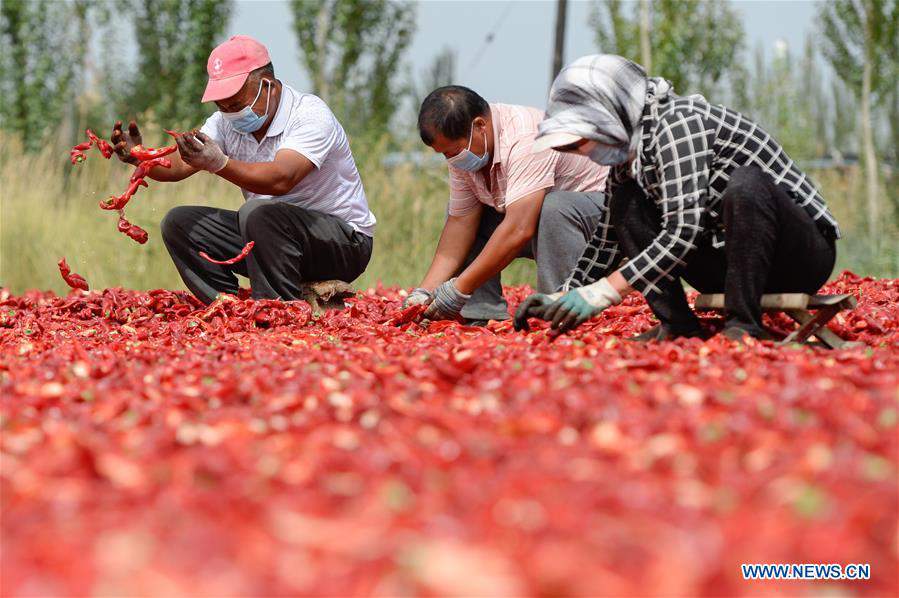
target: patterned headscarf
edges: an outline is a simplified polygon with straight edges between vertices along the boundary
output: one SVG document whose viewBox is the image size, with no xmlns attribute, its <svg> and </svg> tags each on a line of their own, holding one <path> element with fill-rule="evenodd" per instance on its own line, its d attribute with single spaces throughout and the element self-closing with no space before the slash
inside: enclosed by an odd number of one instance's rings
<svg viewBox="0 0 899 598">
<path fill-rule="evenodd" d="M 564 68 L 556 78 L 552 86 L 545 118 L 539 125 L 537 138 L 558 133 L 573 135 L 612 146 L 623 146 L 631 150 L 635 149 L 640 137 L 638 129 L 647 98 L 660 99 L 667 96 L 671 89 L 670 84 L 662 79 L 648 79 L 645 70 L 638 64 L 617 55 L 602 54 L 585 56 L 576 60 Z"/>
</svg>

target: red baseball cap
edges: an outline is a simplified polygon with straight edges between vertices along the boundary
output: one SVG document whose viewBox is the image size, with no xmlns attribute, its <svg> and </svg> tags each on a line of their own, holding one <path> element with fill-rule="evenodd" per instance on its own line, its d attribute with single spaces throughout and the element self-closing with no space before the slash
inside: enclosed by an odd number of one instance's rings
<svg viewBox="0 0 899 598">
<path fill-rule="evenodd" d="M 218 46 L 211 52 L 207 64 L 207 70 L 209 79 L 201 102 L 217 101 L 228 98 L 236 94 L 244 84 L 250 72 L 272 62 L 265 46 L 253 38 L 243 35 L 236 35 Z"/>
</svg>

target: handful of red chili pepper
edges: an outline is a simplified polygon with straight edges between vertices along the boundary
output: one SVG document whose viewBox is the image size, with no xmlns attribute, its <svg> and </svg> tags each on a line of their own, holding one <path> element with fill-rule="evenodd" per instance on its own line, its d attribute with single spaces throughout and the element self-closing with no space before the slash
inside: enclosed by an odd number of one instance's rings
<svg viewBox="0 0 899 598">
<path fill-rule="evenodd" d="M 64 257 L 58 261 L 58 266 L 61 274 L 66 283 L 73 289 L 80 289 L 85 291 L 89 291 L 89 286 L 84 277 L 76 273 L 72 272 Z"/>
<path fill-rule="evenodd" d="M 238 255 L 232 258 L 224 260 L 217 260 L 208 255 L 205 251 L 199 251 L 199 256 L 212 263 L 222 265 L 233 265 L 243 260 L 250 252 L 255 245 L 255 241 L 249 241 L 244 247 Z"/>
</svg>

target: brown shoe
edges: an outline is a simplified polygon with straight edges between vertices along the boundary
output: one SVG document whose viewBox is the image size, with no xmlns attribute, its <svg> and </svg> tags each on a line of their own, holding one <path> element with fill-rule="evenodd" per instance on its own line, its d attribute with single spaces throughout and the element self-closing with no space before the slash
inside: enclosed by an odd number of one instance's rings
<svg viewBox="0 0 899 598">
<path fill-rule="evenodd" d="M 679 338 L 707 338 L 707 335 L 702 328 L 691 329 L 683 332 L 676 332 L 666 326 L 658 323 L 657 325 L 643 333 L 627 339 L 631 341 L 643 343 L 654 341 L 667 341 Z"/>
</svg>

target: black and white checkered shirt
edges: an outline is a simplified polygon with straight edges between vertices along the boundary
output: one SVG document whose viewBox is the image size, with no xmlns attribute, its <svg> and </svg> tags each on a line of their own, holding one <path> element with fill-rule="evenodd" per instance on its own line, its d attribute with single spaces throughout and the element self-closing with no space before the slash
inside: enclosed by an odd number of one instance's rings
<svg viewBox="0 0 899 598">
<path fill-rule="evenodd" d="M 642 139 L 632 163 L 611 168 L 606 193 L 609 198 L 623 181 L 635 179 L 646 194 L 656 202 L 662 212 L 662 232 L 646 249 L 623 266 L 621 272 L 631 286 L 644 294 L 659 291 L 657 284 L 664 279 L 673 279 L 672 270 L 681 265 L 703 236 L 711 234 L 714 247 L 724 246 L 723 221 L 720 211 L 721 199 L 733 170 L 741 166 L 755 165 L 768 174 L 814 219 L 823 233 L 834 238 L 841 237 L 838 225 L 815 186 L 798 168 L 778 143 L 758 125 L 736 112 L 719 105 L 711 105 L 701 96 L 680 97 L 673 95 L 669 101 L 647 103 L 642 119 Z M 606 210 L 605 219 L 598 228 L 563 289 L 581 287 L 609 274 L 618 256 L 617 241 Z"/>
</svg>

